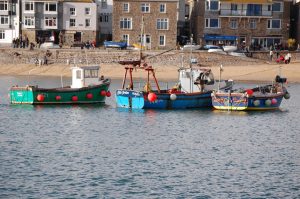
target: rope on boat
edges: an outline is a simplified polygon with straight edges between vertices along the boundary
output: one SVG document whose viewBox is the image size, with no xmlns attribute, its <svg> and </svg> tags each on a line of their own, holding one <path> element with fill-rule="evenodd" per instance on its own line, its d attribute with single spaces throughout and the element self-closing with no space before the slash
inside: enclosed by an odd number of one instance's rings
<svg viewBox="0 0 300 199">
<path fill-rule="evenodd" d="M 245 76 L 258 73 L 261 72 L 271 71 L 276 69 L 277 71 L 278 67 L 278 66 L 272 68 L 271 69 L 267 69 L 253 72 L 252 72 L 240 75 L 231 76 L 230 78 L 238 77 Z"/>
</svg>

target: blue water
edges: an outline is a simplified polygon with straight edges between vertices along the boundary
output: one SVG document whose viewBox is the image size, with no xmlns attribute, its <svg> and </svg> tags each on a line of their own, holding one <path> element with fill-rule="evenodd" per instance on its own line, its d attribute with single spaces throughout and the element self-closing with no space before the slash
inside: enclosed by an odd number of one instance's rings
<svg viewBox="0 0 300 199">
<path fill-rule="evenodd" d="M 300 84 L 290 84 L 288 88 L 292 99 L 283 101 L 280 110 L 268 112 L 227 112 L 203 110 L 161 111 L 156 110 L 140 111 L 130 111 L 122 109 L 116 109 L 114 97 L 108 99 L 106 105 L 76 106 L 41 106 L 9 105 L 8 90 L 10 86 L 15 84 L 24 85 L 28 81 L 27 77 L 0 77 L 0 198 L 157 198 L 300 198 L 300 130 L 299 126 L 300 106 Z M 60 86 L 60 78 L 34 78 L 29 80 L 31 84 L 37 84 L 42 87 Z M 119 87 L 121 81 L 113 81 L 111 88 L 112 92 Z"/>
</svg>

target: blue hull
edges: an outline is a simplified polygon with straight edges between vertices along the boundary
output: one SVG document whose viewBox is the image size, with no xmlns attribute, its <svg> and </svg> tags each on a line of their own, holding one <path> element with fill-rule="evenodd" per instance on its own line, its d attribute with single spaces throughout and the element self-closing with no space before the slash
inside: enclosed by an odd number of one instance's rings
<svg viewBox="0 0 300 199">
<path fill-rule="evenodd" d="M 277 109 L 279 108 L 281 103 L 284 96 L 284 94 L 277 94 L 265 96 L 256 97 L 254 96 L 249 97 L 244 95 L 240 93 L 236 93 L 236 94 L 232 93 L 230 97 L 226 94 L 220 94 L 212 95 L 212 103 L 214 108 L 220 110 L 235 110 L 239 111 L 243 110 L 247 111 L 248 110 L 272 110 Z"/>
<path fill-rule="evenodd" d="M 200 93 L 180 93 L 176 94 L 176 100 L 171 100 L 171 93 L 159 93 L 155 92 L 157 98 L 154 102 L 150 102 L 147 98 L 147 93 L 141 92 L 142 91 L 124 90 L 121 89 L 116 91 L 116 99 L 118 107 L 130 108 L 147 109 L 180 109 L 203 108 L 208 108 L 212 107 L 211 92 Z"/>
</svg>

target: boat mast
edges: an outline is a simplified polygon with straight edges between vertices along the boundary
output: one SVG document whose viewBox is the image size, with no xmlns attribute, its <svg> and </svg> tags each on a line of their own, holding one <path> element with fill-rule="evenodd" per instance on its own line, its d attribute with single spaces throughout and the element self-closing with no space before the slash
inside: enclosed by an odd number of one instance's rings
<svg viewBox="0 0 300 199">
<path fill-rule="evenodd" d="M 144 38 L 144 16 L 142 15 L 141 29 L 140 42 L 140 62 L 139 67 L 141 67 L 142 55 L 142 51 L 144 40 L 143 42 Z"/>
</svg>

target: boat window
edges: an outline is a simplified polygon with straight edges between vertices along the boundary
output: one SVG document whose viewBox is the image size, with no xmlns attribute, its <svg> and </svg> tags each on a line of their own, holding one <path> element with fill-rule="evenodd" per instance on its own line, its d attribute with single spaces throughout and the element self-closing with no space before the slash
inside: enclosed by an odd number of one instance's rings
<svg viewBox="0 0 300 199">
<path fill-rule="evenodd" d="M 76 79 L 82 79 L 81 76 L 81 70 L 77 70 L 76 73 Z"/>
<path fill-rule="evenodd" d="M 92 70 L 85 70 L 84 75 L 85 78 L 97 78 L 98 76 L 98 70 L 94 69 L 95 70 L 90 69 Z"/>
</svg>

